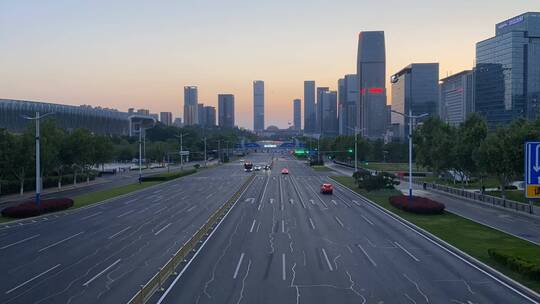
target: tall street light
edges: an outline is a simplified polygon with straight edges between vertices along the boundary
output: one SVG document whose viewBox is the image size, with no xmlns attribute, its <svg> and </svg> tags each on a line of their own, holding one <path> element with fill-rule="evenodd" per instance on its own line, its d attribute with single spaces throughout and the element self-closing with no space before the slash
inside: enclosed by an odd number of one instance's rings
<svg viewBox="0 0 540 304">
<path fill-rule="evenodd" d="M 424 117 L 428 115 L 429 114 L 425 113 L 418 115 L 412 115 L 412 111 L 409 106 L 409 115 L 393 110 L 390 111 L 404 117 L 408 119 L 409 125 L 409 179 L 409 199 L 413 200 L 412 199 L 412 133 L 416 120 L 416 119 Z"/>
<path fill-rule="evenodd" d="M 40 120 L 45 117 L 54 114 L 54 112 L 50 112 L 40 116 L 39 112 L 35 112 L 35 117 L 25 116 L 21 116 L 25 119 L 30 120 L 35 120 L 35 175 L 36 173 L 35 182 L 35 187 L 36 191 L 35 198 L 36 204 L 39 208 L 40 202 L 41 186 L 40 151 Z"/>
<path fill-rule="evenodd" d="M 153 127 L 155 124 L 155 118 L 141 115 L 136 114 L 129 116 L 130 124 L 130 135 L 131 133 L 131 125 L 138 125 L 139 141 L 139 183 L 143 182 L 142 181 L 142 157 L 143 133 L 147 129 Z"/>
<path fill-rule="evenodd" d="M 180 138 L 180 156 L 181 170 L 183 170 L 183 151 L 183 137 L 188 134 L 182 133 L 178 134 L 180 135 L 175 135 L 175 137 Z"/>
<path fill-rule="evenodd" d="M 355 172 L 359 171 L 358 170 L 357 164 L 358 164 L 357 160 L 357 156 L 358 146 L 357 147 L 358 140 L 358 136 L 359 132 L 365 130 L 365 128 L 362 128 L 360 129 L 356 127 L 355 128 L 347 127 L 349 129 L 354 131 L 355 133 L 355 168 Z"/>
</svg>

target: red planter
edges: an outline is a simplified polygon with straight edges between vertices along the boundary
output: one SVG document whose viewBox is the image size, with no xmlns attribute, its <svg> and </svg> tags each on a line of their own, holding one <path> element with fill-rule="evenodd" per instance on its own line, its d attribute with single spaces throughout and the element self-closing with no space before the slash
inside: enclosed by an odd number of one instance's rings
<svg viewBox="0 0 540 304">
<path fill-rule="evenodd" d="M 427 198 L 414 196 L 410 200 L 408 196 L 407 196 L 400 195 L 402 196 L 394 196 L 389 198 L 389 203 L 395 207 L 408 212 L 420 214 L 441 214 L 444 212 L 445 206 L 444 204 L 431 200 Z"/>
<path fill-rule="evenodd" d="M 39 208 L 35 203 L 35 201 L 25 201 L 16 206 L 8 207 L 2 210 L 2 216 L 6 217 L 17 218 L 26 218 L 36 216 L 41 214 L 63 210 L 67 209 L 73 206 L 74 203 L 72 199 L 66 198 L 59 198 L 55 199 L 46 199 L 41 201 Z"/>
</svg>

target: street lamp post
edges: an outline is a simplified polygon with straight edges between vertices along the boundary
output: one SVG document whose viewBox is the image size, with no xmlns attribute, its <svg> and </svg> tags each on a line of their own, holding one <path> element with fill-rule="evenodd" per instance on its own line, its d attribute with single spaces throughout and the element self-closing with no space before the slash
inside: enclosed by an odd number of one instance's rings
<svg viewBox="0 0 540 304">
<path fill-rule="evenodd" d="M 183 137 L 187 134 L 182 133 L 178 134 L 180 135 L 175 135 L 175 137 L 180 138 L 180 165 L 182 171 L 183 169 Z"/>
<path fill-rule="evenodd" d="M 357 163 L 358 165 L 357 158 L 357 153 L 358 149 L 357 145 L 358 141 L 358 137 L 359 131 L 362 131 L 366 128 L 358 129 L 356 126 L 355 128 L 347 127 L 349 129 L 353 130 L 355 133 L 355 168 L 355 172 L 359 171 L 358 170 Z"/>
<path fill-rule="evenodd" d="M 205 136 L 204 138 L 204 164 L 206 168 L 207 166 L 207 145 L 206 140 L 207 140 Z"/>
<path fill-rule="evenodd" d="M 35 174 L 36 174 L 35 181 L 35 187 L 36 191 L 35 198 L 36 204 L 39 208 L 40 203 L 41 185 L 40 152 L 40 119 L 52 114 L 53 116 L 54 112 L 50 112 L 42 115 L 38 112 L 36 112 L 34 117 L 23 116 L 24 119 L 31 120 L 35 120 L 36 124 L 35 125 L 35 169 L 36 169 Z"/>
<path fill-rule="evenodd" d="M 428 115 L 429 114 L 425 113 L 418 115 L 412 115 L 412 109 L 409 109 L 409 115 L 393 110 L 390 111 L 404 117 L 408 119 L 409 125 L 409 158 L 409 199 L 412 199 L 412 131 L 414 127 L 416 119 L 424 117 Z"/>
</svg>

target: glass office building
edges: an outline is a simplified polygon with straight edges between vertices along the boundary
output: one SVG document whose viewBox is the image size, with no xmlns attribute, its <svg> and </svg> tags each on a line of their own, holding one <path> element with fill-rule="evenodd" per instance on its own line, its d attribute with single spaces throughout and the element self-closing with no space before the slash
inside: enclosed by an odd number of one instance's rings
<svg viewBox="0 0 540 304">
<path fill-rule="evenodd" d="M 68 131 L 68 132 L 78 128 L 83 128 L 97 134 L 116 135 L 130 135 L 131 123 L 131 118 L 136 116 L 154 119 L 149 116 L 140 114 L 121 112 L 116 110 L 98 107 L 86 106 L 88 105 L 76 106 L 41 102 L 18 100 L 4 99 L 0 99 L 0 127 L 16 133 L 22 132 L 28 127 L 30 122 L 22 117 L 25 116 L 35 116 L 36 112 L 42 114 L 54 112 L 54 116 L 47 118 L 56 120 L 57 126 Z"/>
<path fill-rule="evenodd" d="M 535 119 L 539 116 L 540 74 L 540 12 L 529 12 L 496 24 L 496 36 L 476 43 L 476 65 L 474 70 L 475 92 L 474 109 L 485 118 L 489 127 L 494 128 L 498 126 L 505 125 L 517 118 Z"/>
</svg>

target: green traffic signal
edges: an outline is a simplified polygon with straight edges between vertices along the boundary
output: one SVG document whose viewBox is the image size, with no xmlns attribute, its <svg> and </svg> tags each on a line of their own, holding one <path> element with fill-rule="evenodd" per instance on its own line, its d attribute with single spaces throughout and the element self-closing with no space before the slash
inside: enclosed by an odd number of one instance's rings
<svg viewBox="0 0 540 304">
<path fill-rule="evenodd" d="M 353 149 L 348 149 L 349 154 L 350 153 L 353 153 Z"/>
</svg>

